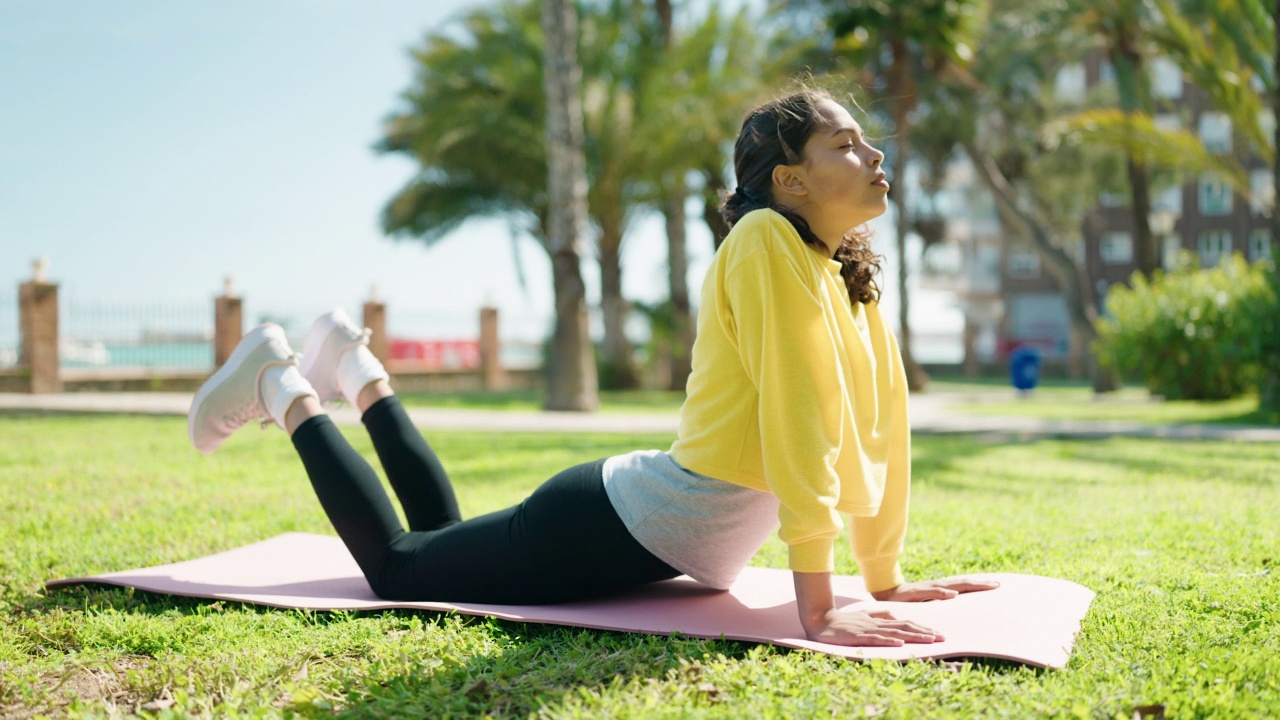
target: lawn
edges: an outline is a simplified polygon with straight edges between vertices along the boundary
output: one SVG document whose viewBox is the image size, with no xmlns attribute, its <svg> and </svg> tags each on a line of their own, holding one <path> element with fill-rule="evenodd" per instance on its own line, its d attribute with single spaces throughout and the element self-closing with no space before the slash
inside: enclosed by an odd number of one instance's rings
<svg viewBox="0 0 1280 720">
<path fill-rule="evenodd" d="M 424 407 L 496 410 L 541 411 L 545 393 L 539 390 L 519 391 L 496 392 L 400 393 L 403 404 L 410 407 Z M 646 390 L 603 390 L 599 393 L 600 413 L 677 413 L 686 395 L 682 391 Z"/>
<path fill-rule="evenodd" d="M 1239 425 L 1280 425 L 1280 417 L 1260 409 L 1258 396 L 1253 394 L 1222 401 L 1167 401 L 1151 394 L 1144 388 L 1130 385 L 1114 393 L 1095 394 L 1088 382 L 1050 379 L 1032 392 L 1018 394 L 1005 379 L 990 378 L 970 379 L 948 379 L 930 381 L 925 394 L 943 394 L 955 400 L 948 406 L 955 412 L 970 415 L 1035 418 L 1048 420 L 1127 421 L 1153 425 L 1195 423 Z"/>
<path fill-rule="evenodd" d="M 1039 671 L 1003 662 L 859 662 L 742 643 L 639 636 L 473 619 L 421 612 L 310 613 L 197 601 L 96 586 L 44 593 L 44 579 L 190 559 L 290 531 L 330 532 L 290 446 L 279 430 L 246 429 L 209 459 L 189 448 L 180 418 L 0 416 L 0 717 L 102 716 L 140 712 L 164 716 L 437 717 L 455 716 L 808 718 L 1032 717 L 1129 718 L 1135 707 L 1162 703 L 1175 718 L 1265 717 L 1280 704 L 1280 583 L 1276 574 L 1279 447 L 1265 444 L 1196 443 L 1133 439 L 986 444 L 962 437 L 917 437 L 912 524 L 903 566 L 915 579 L 973 571 L 1027 572 L 1073 579 L 1099 592 L 1066 670 Z M 491 434 L 438 433 L 431 438 L 457 480 L 464 513 L 479 513 L 517 500 L 545 476 L 570 463 L 638 447 L 665 447 L 670 437 L 505 434 L 498 454 Z M 774 539 L 757 555 L 756 564 L 783 567 L 785 549 Z M 371 445 L 359 429 L 347 435 L 371 459 Z M 838 569 L 855 570 L 842 544 Z"/>
</svg>

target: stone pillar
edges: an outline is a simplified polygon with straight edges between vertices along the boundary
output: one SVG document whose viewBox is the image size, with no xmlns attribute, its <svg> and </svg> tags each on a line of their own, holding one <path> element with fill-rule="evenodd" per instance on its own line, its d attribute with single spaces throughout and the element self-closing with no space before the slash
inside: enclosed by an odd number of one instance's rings
<svg viewBox="0 0 1280 720">
<path fill-rule="evenodd" d="M 386 306 L 378 297 L 375 286 L 370 292 L 370 297 L 363 305 L 363 326 L 371 331 L 370 340 L 368 347 L 372 354 L 386 367 L 389 359 L 389 340 L 386 330 Z"/>
<path fill-rule="evenodd" d="M 489 307 L 483 307 L 480 311 L 480 337 L 479 341 L 480 361 L 483 382 L 483 386 L 486 391 L 501 391 L 506 389 L 506 376 L 500 361 L 499 317 L 497 308 Z"/>
<path fill-rule="evenodd" d="M 222 366 L 229 358 L 235 347 L 243 336 L 243 311 L 242 298 L 234 294 L 232 278 L 228 276 L 224 282 L 223 294 L 215 298 L 215 330 L 214 335 L 215 369 Z"/>
<path fill-rule="evenodd" d="M 19 365 L 30 373 L 29 393 L 55 393 L 64 390 L 60 374 L 58 312 L 58 285 L 47 281 L 45 277 L 46 261 L 33 261 L 34 279 L 19 285 L 19 312 L 20 350 Z"/>
</svg>

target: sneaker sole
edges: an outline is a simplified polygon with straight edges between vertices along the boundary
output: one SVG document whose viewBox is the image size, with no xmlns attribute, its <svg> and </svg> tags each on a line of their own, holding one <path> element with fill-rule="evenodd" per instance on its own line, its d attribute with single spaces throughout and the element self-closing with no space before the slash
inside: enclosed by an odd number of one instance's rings
<svg viewBox="0 0 1280 720">
<path fill-rule="evenodd" d="M 268 324 L 256 327 L 242 338 L 227 361 L 200 387 L 193 400 L 188 415 L 188 427 L 189 439 L 195 447 L 194 427 L 197 410 L 213 391 L 230 377 L 255 349 L 275 338 L 287 343 L 282 327 Z"/>
</svg>

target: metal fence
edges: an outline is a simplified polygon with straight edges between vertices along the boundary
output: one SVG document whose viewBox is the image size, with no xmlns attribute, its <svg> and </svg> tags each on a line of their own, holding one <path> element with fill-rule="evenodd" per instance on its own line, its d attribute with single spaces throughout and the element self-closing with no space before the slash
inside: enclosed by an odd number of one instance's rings
<svg viewBox="0 0 1280 720">
<path fill-rule="evenodd" d="M 213 369 L 214 304 L 211 299 L 170 302 L 125 302 L 82 300 L 63 294 L 59 304 L 59 366 L 68 370 L 116 372 L 141 369 L 150 370 L 195 371 Z M 394 306 L 387 307 L 388 335 L 393 339 L 440 341 L 473 341 L 479 339 L 479 312 L 446 312 Z M 551 318 L 531 313 L 504 312 L 500 318 L 501 362 L 505 368 L 536 368 L 542 364 L 543 342 L 552 330 Z M 256 305 L 246 298 L 243 315 L 245 329 L 267 321 L 281 325 L 295 350 L 301 351 L 314 317 L 327 308 L 269 307 Z M 0 296 L 0 369 L 16 366 L 20 350 L 19 312 L 16 298 Z M 360 307 L 346 308 L 356 322 L 360 322 Z"/>
<path fill-rule="evenodd" d="M 19 349 L 19 318 L 17 301 L 11 297 L 6 297 L 0 296 L 0 369 L 13 367 L 17 364 Z"/>
<path fill-rule="evenodd" d="M 210 301 L 136 303 L 91 301 L 68 299 L 59 302 L 59 350 L 60 366 L 65 369 L 148 369 L 199 370 L 212 368 L 214 360 L 213 341 L 213 307 Z"/>
</svg>

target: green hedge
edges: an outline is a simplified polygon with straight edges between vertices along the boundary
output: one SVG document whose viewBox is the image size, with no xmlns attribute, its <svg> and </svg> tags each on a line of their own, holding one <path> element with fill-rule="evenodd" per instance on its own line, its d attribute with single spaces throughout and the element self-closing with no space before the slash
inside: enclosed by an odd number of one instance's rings
<svg viewBox="0 0 1280 720">
<path fill-rule="evenodd" d="M 1151 392 L 1172 399 L 1210 400 L 1230 398 L 1257 389 L 1264 376 L 1263 367 L 1266 339 L 1273 332 L 1280 309 L 1269 263 L 1248 264 L 1238 253 L 1211 269 L 1201 269 L 1192 255 L 1185 253 L 1177 268 L 1169 272 L 1157 271 L 1150 281 L 1135 272 L 1129 287 L 1113 285 L 1106 298 L 1107 316 L 1098 322 L 1099 336 L 1094 348 L 1100 362 L 1116 368 L 1127 375 L 1139 375 Z"/>
</svg>

